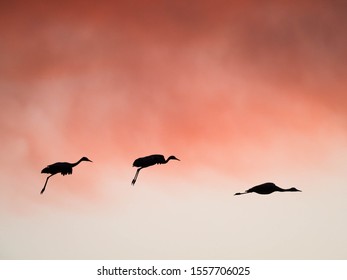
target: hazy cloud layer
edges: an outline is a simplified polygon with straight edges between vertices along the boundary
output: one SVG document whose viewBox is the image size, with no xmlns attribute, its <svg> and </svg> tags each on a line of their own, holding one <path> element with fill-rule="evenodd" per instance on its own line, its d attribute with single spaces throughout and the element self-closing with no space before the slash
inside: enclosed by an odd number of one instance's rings
<svg viewBox="0 0 347 280">
<path fill-rule="evenodd" d="M 119 153 L 125 155 L 129 153 L 138 154 L 156 149 L 184 153 L 187 147 L 196 149 L 195 158 L 202 150 L 206 153 L 247 152 L 248 145 L 273 144 L 280 134 L 279 142 L 295 137 L 321 136 L 320 129 L 326 125 L 328 130 L 332 122 L 339 122 L 345 127 L 345 77 L 346 38 L 344 32 L 346 26 L 345 7 L 341 4 L 312 1 L 280 3 L 270 1 L 258 6 L 249 0 L 242 4 L 230 1 L 208 1 L 190 2 L 155 1 L 145 4 L 139 1 L 101 3 L 94 6 L 83 3 L 33 3 L 20 5 L 8 4 L 2 9 L 1 78 L 2 119 L 1 130 L 7 139 L 17 138 L 17 142 L 8 145 L 24 145 L 33 160 L 39 157 L 40 162 L 50 152 L 54 158 L 61 154 L 70 155 L 72 151 L 98 153 L 107 158 Z"/>
</svg>

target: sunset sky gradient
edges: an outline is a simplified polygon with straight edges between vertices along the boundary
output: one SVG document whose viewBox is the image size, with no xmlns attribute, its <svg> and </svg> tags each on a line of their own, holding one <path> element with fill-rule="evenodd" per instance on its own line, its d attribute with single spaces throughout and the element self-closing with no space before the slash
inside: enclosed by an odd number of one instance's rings
<svg viewBox="0 0 347 280">
<path fill-rule="evenodd" d="M 346 180 L 347 152 L 347 5 L 342 1 L 231 1 L 223 0 L 81 1 L 9 1 L 0 4 L 0 122 L 1 143 L 0 172 L 0 259 L 347 259 L 347 191 Z M 86 155 L 94 163 L 82 162 L 70 177 L 57 175 L 51 178 L 44 194 L 40 195 L 46 176 L 39 173 L 46 165 L 59 161 L 74 162 Z M 135 158 L 155 153 L 177 156 L 180 160 L 142 170 L 134 187 L 130 184 L 136 170 L 132 165 Z M 303 193 L 276 193 L 266 197 L 252 194 L 236 197 L 232 194 L 271 180 L 283 188 L 296 187 Z"/>
</svg>

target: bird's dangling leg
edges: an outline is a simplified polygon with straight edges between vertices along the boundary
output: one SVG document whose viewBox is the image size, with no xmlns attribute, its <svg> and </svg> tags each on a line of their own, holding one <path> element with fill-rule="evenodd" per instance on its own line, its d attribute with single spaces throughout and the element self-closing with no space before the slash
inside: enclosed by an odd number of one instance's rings
<svg viewBox="0 0 347 280">
<path fill-rule="evenodd" d="M 241 193 L 240 192 L 233 194 L 236 195 L 241 195 L 249 193 L 246 191 Z"/>
<path fill-rule="evenodd" d="M 49 178 L 55 174 L 53 174 L 49 176 L 46 178 L 45 184 L 43 188 L 40 193 L 41 194 L 44 192 Z"/>
<path fill-rule="evenodd" d="M 134 177 L 134 179 L 133 179 L 131 184 L 134 185 L 137 179 L 139 172 L 142 168 L 138 168 Z"/>
</svg>

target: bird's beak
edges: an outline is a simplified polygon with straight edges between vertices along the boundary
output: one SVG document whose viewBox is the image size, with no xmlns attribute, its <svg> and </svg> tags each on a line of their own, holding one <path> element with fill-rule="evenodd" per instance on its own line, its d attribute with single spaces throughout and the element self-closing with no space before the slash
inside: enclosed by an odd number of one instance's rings
<svg viewBox="0 0 347 280">
<path fill-rule="evenodd" d="M 180 161 L 180 159 L 176 158 L 176 160 Z"/>
<path fill-rule="evenodd" d="M 88 160 L 89 162 L 93 162 L 94 161 Z"/>
</svg>

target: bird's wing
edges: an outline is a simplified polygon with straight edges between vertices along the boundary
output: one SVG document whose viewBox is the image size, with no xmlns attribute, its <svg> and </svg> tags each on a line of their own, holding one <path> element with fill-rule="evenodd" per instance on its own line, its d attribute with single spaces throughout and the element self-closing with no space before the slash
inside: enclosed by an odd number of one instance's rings
<svg viewBox="0 0 347 280">
<path fill-rule="evenodd" d="M 70 174 L 74 173 L 73 172 L 73 169 L 70 167 L 64 167 L 63 169 L 62 167 L 61 174 L 65 176 L 65 175 Z"/>
<path fill-rule="evenodd" d="M 58 168 L 63 166 L 67 163 L 63 162 L 59 162 L 46 166 L 49 168 Z"/>
<path fill-rule="evenodd" d="M 264 194 L 268 194 L 273 192 L 279 189 L 280 188 L 273 183 L 269 182 L 267 182 L 253 187 L 246 191 L 249 192 L 254 192 Z"/>
<path fill-rule="evenodd" d="M 71 173 L 69 173 L 71 168 L 69 169 L 68 163 L 64 162 L 58 162 L 47 166 L 43 171 L 48 171 L 43 173 L 60 173 L 64 175 L 73 173 L 71 169 Z"/>
<path fill-rule="evenodd" d="M 138 167 L 145 167 L 165 162 L 165 159 L 163 155 L 158 154 L 154 154 L 152 155 L 151 155 L 139 158 L 134 161 L 133 166 Z"/>
</svg>

